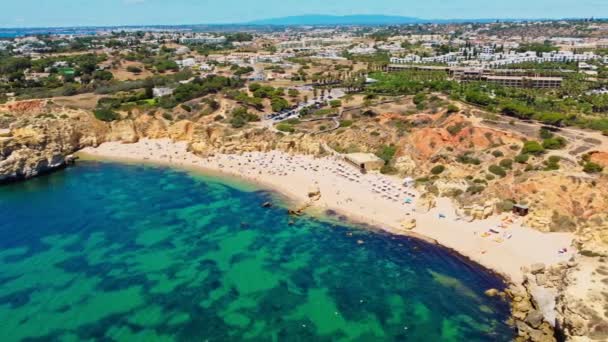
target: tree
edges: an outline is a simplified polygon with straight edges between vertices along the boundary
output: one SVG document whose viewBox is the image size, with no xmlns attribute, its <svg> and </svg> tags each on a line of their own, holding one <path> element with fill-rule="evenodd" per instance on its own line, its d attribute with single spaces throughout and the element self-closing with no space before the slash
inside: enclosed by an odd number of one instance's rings
<svg viewBox="0 0 608 342">
<path fill-rule="evenodd" d="M 253 93 L 255 92 L 262 87 L 262 85 L 258 83 L 251 83 L 250 85 L 249 83 L 248 89 Z"/>
<path fill-rule="evenodd" d="M 380 159 L 384 160 L 386 164 L 390 163 L 396 152 L 396 146 L 394 145 L 384 145 L 380 147 L 376 153 L 376 154 Z"/>
<path fill-rule="evenodd" d="M 254 114 L 249 113 L 246 108 L 242 107 L 238 107 L 233 110 L 231 114 L 232 114 L 232 118 L 230 119 L 230 123 L 233 128 L 240 128 L 244 126 L 249 122 L 256 121 L 260 120 L 258 116 Z"/>
<path fill-rule="evenodd" d="M 289 108 L 289 102 L 285 99 L 283 97 L 277 96 L 273 96 L 271 99 L 271 106 L 273 111 L 278 112 L 285 109 Z"/>
</svg>

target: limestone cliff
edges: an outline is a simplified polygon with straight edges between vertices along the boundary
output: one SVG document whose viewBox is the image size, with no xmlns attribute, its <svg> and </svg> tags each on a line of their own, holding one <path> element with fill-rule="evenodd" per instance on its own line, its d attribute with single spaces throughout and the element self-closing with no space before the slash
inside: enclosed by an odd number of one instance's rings
<svg viewBox="0 0 608 342">
<path fill-rule="evenodd" d="M 8 134 L 0 138 L 0 183 L 9 182 L 33 177 L 65 166 L 69 159 L 69 155 L 86 146 L 94 146 L 104 141 L 107 131 L 107 127 L 98 121 L 93 119 L 90 114 L 76 111 L 70 112 L 60 112 L 59 114 L 43 113 L 39 105 L 30 103 L 36 110 L 27 113 L 11 112 L 17 114 L 9 126 Z M 20 109 L 25 106 L 8 107 Z"/>
</svg>

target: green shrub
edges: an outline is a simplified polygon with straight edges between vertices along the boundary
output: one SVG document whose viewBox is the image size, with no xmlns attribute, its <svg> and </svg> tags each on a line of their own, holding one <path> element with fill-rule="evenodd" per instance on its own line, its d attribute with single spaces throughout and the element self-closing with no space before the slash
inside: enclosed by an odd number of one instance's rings
<svg viewBox="0 0 608 342">
<path fill-rule="evenodd" d="M 513 160 L 509 159 L 504 159 L 500 161 L 499 165 L 504 168 L 507 169 L 511 169 L 513 164 Z"/>
<path fill-rule="evenodd" d="M 498 150 L 494 150 L 492 153 L 493 156 L 497 158 L 505 156 L 504 155 L 504 153 Z"/>
<path fill-rule="evenodd" d="M 289 108 L 289 102 L 285 99 L 283 97 L 277 96 L 273 96 L 271 99 L 271 104 L 272 110 L 276 112 Z"/>
<path fill-rule="evenodd" d="M 560 168 L 559 163 L 559 162 L 561 159 L 560 157 L 556 156 L 551 156 L 545 161 L 545 165 L 546 165 L 544 170 L 547 171 L 557 170 Z"/>
<path fill-rule="evenodd" d="M 417 93 L 413 98 L 413 103 L 417 105 L 423 104 L 426 98 L 426 95 L 423 93 Z"/>
<path fill-rule="evenodd" d="M 482 185 L 476 184 L 469 186 L 466 191 L 466 192 L 471 194 L 473 195 L 478 194 L 484 191 L 485 189 L 486 188 Z"/>
<path fill-rule="evenodd" d="M 110 109 L 104 108 L 99 108 L 101 109 L 96 109 L 94 112 L 94 116 L 99 120 L 107 122 L 115 121 L 120 119 L 120 115 Z"/>
<path fill-rule="evenodd" d="M 380 169 L 380 172 L 383 174 L 395 174 L 399 171 L 396 168 L 387 164 Z"/>
<path fill-rule="evenodd" d="M 290 118 L 292 119 L 285 120 L 285 122 L 291 125 L 296 125 L 301 123 L 301 121 L 299 119 L 295 118 Z"/>
<path fill-rule="evenodd" d="M 447 108 L 447 113 L 449 114 L 456 113 L 460 111 L 460 108 L 457 106 L 453 104 L 449 104 Z"/>
<path fill-rule="evenodd" d="M 488 169 L 490 172 L 496 175 L 501 177 L 505 177 L 506 176 L 506 172 L 504 168 L 498 165 L 491 165 Z"/>
<path fill-rule="evenodd" d="M 396 152 L 396 146 L 392 145 L 384 145 L 380 147 L 376 153 L 376 155 L 380 158 L 385 161 L 386 165 L 387 164 L 391 161 L 394 156 Z"/>
<path fill-rule="evenodd" d="M 342 104 L 343 103 L 339 100 L 331 100 L 329 103 L 332 108 L 337 108 L 341 106 Z"/>
<path fill-rule="evenodd" d="M 536 141 L 527 141 L 525 142 L 521 152 L 523 154 L 527 154 L 538 155 L 542 154 L 546 151 L 545 150 L 541 145 L 541 144 Z"/>
<path fill-rule="evenodd" d="M 246 108 L 242 107 L 238 107 L 240 108 L 235 108 L 232 112 L 232 118 L 229 120 L 233 128 L 240 128 L 244 126 L 249 122 L 258 121 L 260 120 L 258 116 L 254 114 L 249 113 Z"/>
<path fill-rule="evenodd" d="M 295 131 L 295 128 L 291 125 L 287 123 L 279 123 L 276 127 L 278 131 L 292 133 Z"/>
<path fill-rule="evenodd" d="M 431 169 L 431 173 L 434 175 L 438 175 L 444 172 L 445 170 L 445 166 L 441 165 L 437 165 Z"/>
<path fill-rule="evenodd" d="M 289 89 L 288 91 L 288 95 L 293 98 L 297 97 L 298 95 L 299 97 L 300 92 L 296 89 Z"/>
<path fill-rule="evenodd" d="M 515 157 L 515 162 L 522 164 L 524 164 L 528 162 L 530 156 L 527 154 L 520 154 Z"/>
<path fill-rule="evenodd" d="M 550 131 L 544 128 L 541 128 L 539 132 L 539 135 L 541 139 L 549 139 L 554 137 L 554 134 Z"/>
<path fill-rule="evenodd" d="M 191 112 L 192 110 L 193 109 L 189 106 L 185 104 L 182 104 L 180 107 L 184 110 L 188 112 Z"/>
<path fill-rule="evenodd" d="M 471 157 L 469 153 L 465 153 L 465 154 L 460 155 L 455 159 L 459 162 L 463 164 L 481 165 L 481 161 L 477 158 L 473 157 Z"/>
<path fill-rule="evenodd" d="M 566 140 L 562 137 L 554 137 L 550 138 L 547 138 L 543 140 L 542 147 L 545 149 L 555 150 L 563 148 L 566 144 Z"/>
<path fill-rule="evenodd" d="M 162 114 L 162 117 L 165 119 L 169 121 L 172 121 L 173 120 L 173 116 L 169 113 L 166 112 Z"/>
<path fill-rule="evenodd" d="M 431 180 L 427 177 L 421 177 L 417 179 L 416 178 L 416 183 L 419 184 L 421 184 L 429 182 Z"/>
<path fill-rule="evenodd" d="M 457 123 L 446 128 L 448 132 L 452 135 L 456 135 L 461 132 L 464 127 L 466 126 L 464 123 L 460 122 L 461 123 Z"/>
<path fill-rule="evenodd" d="M 342 120 L 340 123 L 340 127 L 350 127 L 353 123 L 353 121 L 351 120 Z"/>
<path fill-rule="evenodd" d="M 137 74 L 142 72 L 142 69 L 138 67 L 134 66 L 129 66 L 125 69 L 129 72 Z"/>
<path fill-rule="evenodd" d="M 252 93 L 256 91 L 262 87 L 262 85 L 258 83 L 253 83 L 249 84 L 248 88 Z"/>
<path fill-rule="evenodd" d="M 603 167 L 600 165 L 596 163 L 588 161 L 588 162 L 585 163 L 583 167 L 583 171 L 587 173 L 599 173 L 603 171 Z"/>
<path fill-rule="evenodd" d="M 511 200 L 505 200 L 497 204 L 496 208 L 497 208 L 499 212 L 508 212 L 512 211 L 515 204 L 516 203 Z"/>
</svg>

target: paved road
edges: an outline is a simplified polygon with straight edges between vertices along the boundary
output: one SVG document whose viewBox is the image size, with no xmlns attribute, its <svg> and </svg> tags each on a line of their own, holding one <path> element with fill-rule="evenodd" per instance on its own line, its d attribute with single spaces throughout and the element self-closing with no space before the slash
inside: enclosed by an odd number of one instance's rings
<svg viewBox="0 0 608 342">
<path fill-rule="evenodd" d="M 283 114 L 279 113 L 273 113 L 266 115 L 266 120 L 271 122 L 271 124 L 277 123 L 286 120 L 300 117 L 300 111 L 306 107 L 310 107 L 315 105 L 316 103 L 320 103 L 328 100 L 337 99 L 344 97 L 345 93 L 342 89 L 336 89 L 331 89 L 329 93 L 325 98 L 319 97 L 311 99 L 307 102 L 303 102 L 299 104 L 296 108 L 287 112 Z"/>
</svg>

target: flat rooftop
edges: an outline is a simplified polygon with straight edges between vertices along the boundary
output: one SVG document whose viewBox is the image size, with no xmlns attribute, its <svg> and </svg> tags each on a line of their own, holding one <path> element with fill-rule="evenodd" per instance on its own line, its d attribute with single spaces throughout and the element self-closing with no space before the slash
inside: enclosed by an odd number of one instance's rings
<svg viewBox="0 0 608 342">
<path fill-rule="evenodd" d="M 383 160 L 375 155 L 376 154 L 368 153 L 352 153 L 348 154 L 345 154 L 344 157 L 357 164 L 363 164 L 371 162 L 383 162 Z"/>
<path fill-rule="evenodd" d="M 485 77 L 489 80 L 521 80 L 525 79 L 529 80 L 550 81 L 561 81 L 564 79 L 561 77 L 546 77 L 524 76 L 487 76 Z"/>
</svg>

